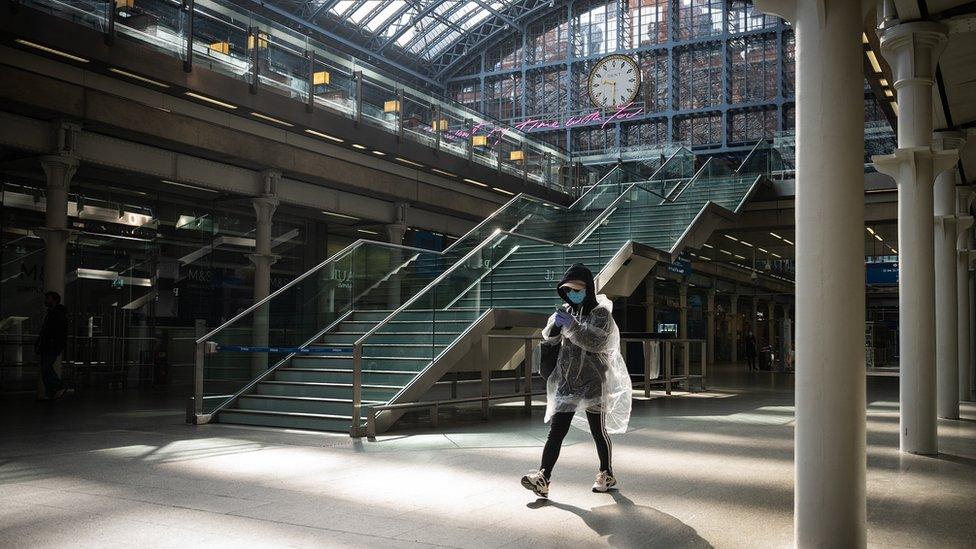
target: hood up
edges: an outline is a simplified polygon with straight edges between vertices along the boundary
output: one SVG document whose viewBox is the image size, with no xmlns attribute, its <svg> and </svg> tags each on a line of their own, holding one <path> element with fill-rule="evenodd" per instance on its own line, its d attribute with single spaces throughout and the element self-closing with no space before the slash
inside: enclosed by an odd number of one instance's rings
<svg viewBox="0 0 976 549">
<path fill-rule="evenodd" d="M 583 263 L 578 263 L 569 267 L 560 281 L 556 285 L 557 292 L 563 300 L 576 313 L 589 314 L 597 304 L 594 278 L 592 273 Z M 578 305 L 572 303 L 568 298 L 567 293 L 560 287 L 569 280 L 579 280 L 584 282 L 586 286 L 586 297 L 582 304 Z"/>
</svg>

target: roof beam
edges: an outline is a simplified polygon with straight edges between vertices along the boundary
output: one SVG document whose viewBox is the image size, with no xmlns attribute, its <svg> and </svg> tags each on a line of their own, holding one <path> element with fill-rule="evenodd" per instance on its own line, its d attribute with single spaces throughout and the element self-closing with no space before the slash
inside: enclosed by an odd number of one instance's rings
<svg viewBox="0 0 976 549">
<path fill-rule="evenodd" d="M 509 17 L 491 7 L 490 5 L 482 0 L 474 0 L 477 4 L 490 13 L 507 23 L 510 27 L 515 28 L 519 28 L 519 25 L 513 20 Z"/>
<path fill-rule="evenodd" d="M 376 51 L 378 53 L 382 52 L 384 49 L 397 40 L 409 29 L 416 25 L 417 22 L 431 13 L 439 6 L 439 2 L 432 2 L 420 11 L 411 19 L 411 23 L 403 26 L 387 39 Z"/>
<path fill-rule="evenodd" d="M 321 35 L 363 55 L 367 56 L 367 59 L 373 57 L 379 58 L 381 62 L 429 84 L 438 89 L 443 89 L 443 85 L 433 78 L 383 56 L 377 51 L 371 50 L 324 28 L 274 4 L 265 3 L 260 0 L 241 0 L 241 1 L 260 7 L 288 20 L 306 29 L 312 30 Z"/>
</svg>

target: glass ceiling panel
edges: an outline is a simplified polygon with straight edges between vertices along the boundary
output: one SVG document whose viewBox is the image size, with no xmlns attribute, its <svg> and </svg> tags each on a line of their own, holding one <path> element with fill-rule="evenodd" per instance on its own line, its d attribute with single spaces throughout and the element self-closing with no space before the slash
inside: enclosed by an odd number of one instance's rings
<svg viewBox="0 0 976 549">
<path fill-rule="evenodd" d="M 397 12 L 405 6 L 406 2 L 402 0 L 398 1 L 391 1 L 376 14 L 373 18 L 366 22 L 365 27 L 368 31 L 373 32 L 378 28 L 387 24 L 389 19 L 393 17 Z"/>
</svg>

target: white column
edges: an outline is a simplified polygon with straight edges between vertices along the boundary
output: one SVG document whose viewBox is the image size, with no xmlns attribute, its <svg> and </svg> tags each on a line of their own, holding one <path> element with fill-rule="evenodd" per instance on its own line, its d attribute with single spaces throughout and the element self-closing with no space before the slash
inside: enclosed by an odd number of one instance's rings
<svg viewBox="0 0 976 549">
<path fill-rule="evenodd" d="M 738 352 L 738 304 L 739 294 L 735 293 L 730 296 L 730 315 L 729 319 L 730 343 L 731 349 L 730 358 L 732 363 L 737 362 L 738 358 L 737 354 Z"/>
<path fill-rule="evenodd" d="M 864 281 L 863 68 L 861 3 L 848 0 L 797 1 L 783 0 L 756 0 L 757 7 L 792 20 L 796 34 L 796 268 L 795 489 L 794 493 L 795 541 L 796 547 L 864 547 L 866 543 L 866 446 L 864 317 L 865 289 Z"/>
<path fill-rule="evenodd" d="M 275 185 L 281 174 L 274 171 L 265 172 L 265 193 L 261 196 L 251 200 L 256 214 L 255 252 L 247 256 L 255 265 L 254 275 L 253 298 L 255 304 L 270 295 L 271 267 L 278 258 L 272 252 L 272 219 L 279 202 L 274 195 Z M 270 327 L 269 314 L 270 306 L 266 304 L 254 310 L 252 321 L 252 345 L 256 347 L 269 346 L 269 331 Z M 253 353 L 252 358 L 251 376 L 256 376 L 268 368 L 268 353 Z"/>
<path fill-rule="evenodd" d="M 956 183 L 958 170 L 955 164 L 937 175 L 934 187 L 935 237 L 934 242 L 935 254 L 936 328 L 937 411 L 940 418 L 959 419 L 959 384 L 960 380 L 958 334 L 958 324 L 959 294 L 957 284 L 957 240 L 961 221 L 957 215 Z M 936 131 L 933 137 L 933 148 L 939 150 L 959 150 L 965 138 L 964 132 L 952 132 Z"/>
<path fill-rule="evenodd" d="M 912 22 L 889 27 L 881 38 L 881 49 L 892 68 L 899 109 L 898 132 L 898 148 L 894 154 L 874 158 L 876 169 L 894 178 L 898 186 L 899 279 L 900 351 L 900 446 L 902 451 L 920 454 L 938 453 L 936 408 L 935 329 L 935 298 L 933 196 L 934 175 L 952 164 L 944 162 L 951 153 L 933 152 L 931 147 L 932 125 L 932 86 L 936 61 L 946 42 L 946 28 L 940 24 L 928 22 Z"/>
<path fill-rule="evenodd" d="M 958 376 L 958 391 L 960 400 L 967 401 L 972 399 L 973 359 L 970 337 L 972 328 L 971 320 L 972 316 L 969 273 L 972 255 L 971 247 L 973 219 L 969 212 L 975 195 L 970 188 L 958 188 L 957 193 L 958 236 L 956 245 L 957 321 Z"/>
<path fill-rule="evenodd" d="M 715 347 L 715 302 L 716 288 L 708 289 L 706 305 L 706 328 L 707 364 L 714 364 Z"/>
<path fill-rule="evenodd" d="M 79 162 L 76 157 L 69 155 L 51 155 L 40 157 L 41 165 L 46 177 L 45 226 L 33 230 L 44 242 L 44 290 L 57 292 L 65 303 L 67 245 L 71 231 L 67 227 L 67 215 L 68 193 L 70 182 L 77 169 Z M 39 375 L 37 389 L 38 398 L 43 398 L 47 395 L 42 380 Z M 56 373 L 61 376 L 61 358 L 53 366 Z"/>
</svg>

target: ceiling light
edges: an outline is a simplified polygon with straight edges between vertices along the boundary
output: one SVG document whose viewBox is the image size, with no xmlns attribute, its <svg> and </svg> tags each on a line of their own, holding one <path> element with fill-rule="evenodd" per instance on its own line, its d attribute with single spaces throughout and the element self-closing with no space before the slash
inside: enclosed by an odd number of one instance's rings
<svg viewBox="0 0 976 549">
<path fill-rule="evenodd" d="M 514 196 L 515 193 L 513 193 L 507 190 L 495 187 L 493 187 L 492 190 L 511 196 Z"/>
<path fill-rule="evenodd" d="M 353 147 L 360 150 L 364 150 L 368 147 L 358 144 L 352 144 L 352 148 Z"/>
<path fill-rule="evenodd" d="M 883 87 L 887 87 L 889 85 L 887 80 L 885 78 L 881 78 L 880 77 L 879 82 Z"/>
<path fill-rule="evenodd" d="M 729 239 L 737 242 L 739 241 L 736 237 L 726 234 L 724 236 Z"/>
<path fill-rule="evenodd" d="M 763 253 L 768 253 L 768 250 L 765 249 L 760 247 L 761 248 L 757 248 L 758 250 L 759 251 Z"/>
<path fill-rule="evenodd" d="M 488 187 L 488 185 L 475 180 L 470 179 L 468 178 L 464 178 L 463 181 L 476 185 L 483 187 Z"/>
<path fill-rule="evenodd" d="M 226 108 L 231 109 L 237 109 L 236 106 L 225 102 L 192 92 L 189 91 L 184 94 L 190 97 Z"/>
<path fill-rule="evenodd" d="M 703 243 L 703 247 L 711 249 L 713 248 L 713 246 L 707 243 Z"/>
<path fill-rule="evenodd" d="M 787 239 L 783 238 L 783 242 L 789 245 L 793 245 L 794 243 L 791 241 Z"/>
<path fill-rule="evenodd" d="M 441 175 L 443 175 L 449 177 L 457 177 L 456 174 L 435 168 L 432 168 L 432 171 Z"/>
<path fill-rule="evenodd" d="M 49 53 L 56 55 L 82 63 L 88 63 L 90 60 L 45 46 L 29 41 L 21 39 L 16 39 L 15 42 L 30 47 Z"/>
<path fill-rule="evenodd" d="M 892 248 L 889 249 L 896 255 L 898 255 L 898 251 L 896 249 Z"/>
<path fill-rule="evenodd" d="M 896 116 L 900 115 L 899 114 L 899 110 L 898 107 L 897 102 L 891 100 L 890 104 L 893 111 Z"/>
<path fill-rule="evenodd" d="M 309 134 L 336 142 L 340 143 L 344 143 L 344 140 L 334 136 L 319 132 L 315 130 L 309 129 L 305 129 L 304 131 Z"/>
<path fill-rule="evenodd" d="M 323 214 L 339 218 L 353 220 L 358 220 L 360 218 L 349 215 L 333 212 L 323 210 L 322 212 Z"/>
<path fill-rule="evenodd" d="M 726 250 L 722 249 L 720 251 L 725 254 L 730 256 L 734 255 L 732 253 Z"/>
<path fill-rule="evenodd" d="M 738 254 L 735 254 L 735 257 L 741 260 L 745 260 L 746 259 L 745 257 Z"/>
<path fill-rule="evenodd" d="M 866 33 L 862 32 L 862 42 L 863 44 L 867 44 L 869 43 Z"/>
<path fill-rule="evenodd" d="M 704 256 L 698 256 L 699 258 L 707 261 L 711 261 L 711 258 Z"/>
<path fill-rule="evenodd" d="M 396 157 L 396 160 L 406 164 L 421 168 L 424 167 L 423 164 L 407 159 L 400 157 Z"/>
<path fill-rule="evenodd" d="M 782 239 L 782 237 L 775 233 L 771 232 L 769 234 L 775 238 L 783 240 Z"/>
<path fill-rule="evenodd" d="M 881 68 L 876 56 L 873 51 L 869 49 L 866 53 L 870 63 L 875 73 L 882 73 Z"/>
<path fill-rule="evenodd" d="M 364 234 L 375 235 L 379 235 L 379 233 L 375 231 L 368 230 L 362 229 L 357 229 L 357 231 Z"/>
<path fill-rule="evenodd" d="M 374 151 L 370 151 L 375 155 L 380 156 L 385 156 L 386 154 L 386 153 L 376 150 L 372 150 Z"/>
<path fill-rule="evenodd" d="M 771 253 L 772 256 L 777 258 L 781 258 L 781 256 L 779 254 L 775 253 Z"/>
<path fill-rule="evenodd" d="M 875 233 L 875 231 L 870 227 L 866 227 L 866 229 L 869 234 L 874 235 Z"/>
<path fill-rule="evenodd" d="M 874 235 L 877 240 L 883 242 L 883 238 L 880 235 L 876 234 Z"/>
<path fill-rule="evenodd" d="M 889 89 L 885 89 L 884 92 L 886 97 L 891 98 L 895 97 L 894 96 L 893 92 Z"/>
<path fill-rule="evenodd" d="M 114 68 L 109 68 L 109 71 L 118 74 L 143 82 L 147 83 L 164 88 L 169 88 L 169 85 L 155 80 L 137 75 L 120 69 Z"/>
<path fill-rule="evenodd" d="M 754 246 L 750 243 L 743 240 L 742 241 L 741 239 L 740 244 L 744 245 L 748 247 L 752 247 Z"/>
<path fill-rule="evenodd" d="M 255 117 L 268 121 L 289 127 L 293 127 L 295 125 L 285 121 L 266 115 L 256 112 L 251 112 L 250 114 Z"/>
</svg>

